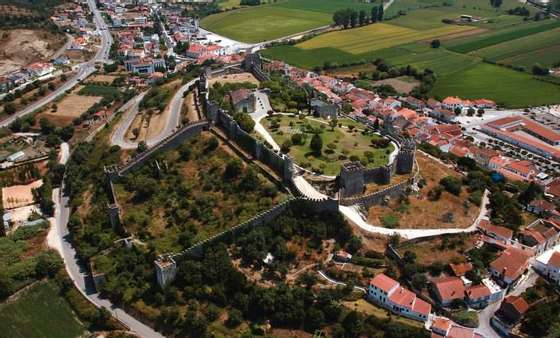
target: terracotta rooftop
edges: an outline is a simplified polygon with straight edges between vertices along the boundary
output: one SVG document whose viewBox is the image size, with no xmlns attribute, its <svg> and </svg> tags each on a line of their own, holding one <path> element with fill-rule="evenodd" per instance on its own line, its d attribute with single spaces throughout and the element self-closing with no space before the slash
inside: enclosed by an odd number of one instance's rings
<svg viewBox="0 0 560 338">
<path fill-rule="evenodd" d="M 492 233 L 505 238 L 510 239 L 511 239 L 513 235 L 513 231 L 510 229 L 492 224 L 490 221 L 486 220 L 481 220 L 479 224 L 479 227 L 483 230 L 488 233 Z"/>
<path fill-rule="evenodd" d="M 431 304 L 428 303 L 421 299 L 417 297 L 416 296 L 415 301 L 412 310 L 417 313 L 419 313 L 428 316 L 431 312 Z"/>
<path fill-rule="evenodd" d="M 557 252 L 554 252 L 550 258 L 547 263 L 549 265 L 557 267 L 560 267 L 560 252 L 556 251 Z"/>
<path fill-rule="evenodd" d="M 375 286 L 381 290 L 385 292 L 388 292 L 395 287 L 399 285 L 399 283 L 391 278 L 382 273 L 377 275 L 371 280 L 370 281 L 370 285 Z"/>
<path fill-rule="evenodd" d="M 522 315 L 523 314 L 529 309 L 529 304 L 525 301 L 523 297 L 519 296 L 510 295 L 504 298 L 503 304 L 510 304 L 518 313 Z"/>
<path fill-rule="evenodd" d="M 443 317 L 435 317 L 432 322 L 431 329 L 433 330 L 435 329 L 443 332 L 447 332 L 451 326 L 452 325 L 452 321 L 447 318 Z"/>
<path fill-rule="evenodd" d="M 462 263 L 456 264 L 450 263 L 449 265 L 455 276 L 458 277 L 464 276 L 468 271 L 472 270 L 473 266 L 471 263 Z"/>
<path fill-rule="evenodd" d="M 483 298 L 481 297 L 486 297 L 491 295 L 491 291 L 490 290 L 487 286 L 483 284 L 478 284 L 480 285 L 471 286 L 471 287 L 467 289 L 466 293 L 468 298 L 473 300 Z"/>
<path fill-rule="evenodd" d="M 529 260 L 529 256 L 518 249 L 508 248 L 500 254 L 500 256 L 490 263 L 491 268 L 504 275 L 504 276 L 514 280 L 521 276 L 527 266 Z"/>
<path fill-rule="evenodd" d="M 432 280 L 432 282 L 437 290 L 443 302 L 444 301 L 451 301 L 455 299 L 460 299 L 464 298 L 465 290 L 464 285 L 461 279 L 457 277 L 443 277 Z"/>
</svg>

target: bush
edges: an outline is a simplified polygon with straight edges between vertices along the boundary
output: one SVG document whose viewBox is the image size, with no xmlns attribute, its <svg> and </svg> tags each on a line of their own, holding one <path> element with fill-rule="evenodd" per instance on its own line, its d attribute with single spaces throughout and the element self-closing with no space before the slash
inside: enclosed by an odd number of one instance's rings
<svg viewBox="0 0 560 338">
<path fill-rule="evenodd" d="M 455 177 L 451 176 L 447 176 L 440 180 L 440 185 L 442 185 L 445 189 L 448 192 L 458 196 L 461 192 L 462 183 L 461 180 Z"/>
<path fill-rule="evenodd" d="M 397 215 L 389 214 L 388 215 L 384 215 L 382 218 L 382 223 L 385 227 L 390 228 L 395 228 L 399 223 L 399 218 Z"/>
</svg>

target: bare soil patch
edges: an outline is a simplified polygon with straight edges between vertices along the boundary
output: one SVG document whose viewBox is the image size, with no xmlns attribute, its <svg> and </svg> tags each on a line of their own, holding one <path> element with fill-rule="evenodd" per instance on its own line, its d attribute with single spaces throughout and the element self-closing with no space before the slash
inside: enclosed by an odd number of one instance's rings
<svg viewBox="0 0 560 338">
<path fill-rule="evenodd" d="M 229 74 L 216 77 L 209 80 L 209 84 L 211 85 L 215 83 L 222 83 L 220 84 L 229 83 L 234 83 L 249 82 L 258 85 L 259 81 L 250 73 L 240 73 L 238 74 Z"/>
<path fill-rule="evenodd" d="M 84 96 L 75 94 L 66 95 L 61 101 L 55 103 L 57 107 L 56 111 L 53 112 L 51 108 L 41 114 L 41 115 L 46 117 L 53 123 L 58 126 L 63 126 L 71 123 L 73 119 L 80 116 L 88 110 L 92 106 L 102 100 L 102 97 L 94 96 Z"/>
<path fill-rule="evenodd" d="M 391 85 L 396 90 L 401 93 L 405 93 L 407 94 L 413 90 L 417 86 L 421 83 L 420 82 L 410 77 L 405 76 L 401 77 L 393 78 L 376 81 L 374 83 L 375 86 L 384 85 Z"/>
<path fill-rule="evenodd" d="M 394 227 L 407 228 L 424 229 L 447 228 L 466 228 L 472 225 L 478 215 L 480 208 L 470 203 L 466 209 L 465 202 L 469 196 L 468 192 L 464 188 L 459 196 L 444 191 L 439 200 L 433 201 L 428 199 L 428 192 L 438 185 L 440 180 L 447 176 L 460 177 L 460 174 L 437 161 L 428 157 L 422 153 L 418 152 L 417 157 L 421 175 L 427 183 L 416 196 L 410 196 L 408 205 L 405 201 L 393 199 L 386 205 L 377 205 L 370 208 L 368 215 L 368 221 L 373 224 L 383 225 L 386 221 L 388 216 L 398 219 L 398 224 Z M 451 219 L 447 217 L 449 212 L 452 214 Z"/>
<path fill-rule="evenodd" d="M 15 29 L 13 30 L 4 30 L 0 31 L 0 75 L 17 70 L 33 62 L 44 61 L 48 60 L 55 52 L 59 48 L 65 43 L 65 39 L 59 36 L 44 30 L 22 29 Z"/>
<path fill-rule="evenodd" d="M 98 74 L 88 78 L 87 83 L 96 82 L 102 82 L 111 83 L 119 76 L 113 75 L 102 74 Z"/>
<path fill-rule="evenodd" d="M 372 72 L 376 70 L 376 66 L 370 63 L 367 64 L 359 65 L 339 68 L 327 71 L 326 75 L 337 77 L 351 78 L 358 77 L 360 72 Z"/>
<path fill-rule="evenodd" d="M 430 265 L 436 262 L 442 262 L 445 264 L 453 262 L 455 263 L 462 262 L 466 260 L 465 252 L 474 247 L 476 242 L 478 241 L 478 236 L 474 234 L 458 234 L 456 235 L 441 236 L 422 241 L 411 241 L 405 242 L 398 246 L 397 248 L 400 254 L 403 255 L 405 251 L 410 251 L 416 254 L 416 261 L 420 264 L 426 266 Z"/>
</svg>

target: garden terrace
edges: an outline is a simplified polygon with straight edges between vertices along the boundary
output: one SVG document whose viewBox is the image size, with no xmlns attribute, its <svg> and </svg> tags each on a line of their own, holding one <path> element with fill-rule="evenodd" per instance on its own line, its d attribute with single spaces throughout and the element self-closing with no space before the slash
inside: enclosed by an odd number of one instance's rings
<svg viewBox="0 0 560 338">
<path fill-rule="evenodd" d="M 453 177 L 452 182 L 458 182 L 460 188 L 462 179 L 460 174 L 438 161 L 430 158 L 421 152 L 417 152 L 416 158 L 418 163 L 421 177 L 420 184 L 421 188 L 417 196 L 413 194 L 406 198 L 391 200 L 388 205 L 375 205 L 370 208 L 368 214 L 368 221 L 372 224 L 377 224 L 390 228 L 434 229 L 441 228 L 466 228 L 471 226 L 478 216 L 480 208 L 479 206 L 482 192 L 469 193 L 466 188 L 461 188 L 457 195 L 446 190 L 440 183 L 441 179 L 450 180 L 446 177 Z"/>
<path fill-rule="evenodd" d="M 155 158 L 151 163 L 136 171 L 123 177 L 115 187 L 118 202 L 123 211 L 122 218 L 124 227 L 141 240 L 153 243 L 158 253 L 178 252 L 198 242 L 239 224 L 260 212 L 269 209 L 287 197 L 278 191 L 277 187 L 260 175 L 256 168 L 243 162 L 237 158 L 233 151 L 208 133 L 203 132 L 198 138 L 188 141 L 176 150 L 169 151 Z"/>
<path fill-rule="evenodd" d="M 282 146 L 290 143 L 289 152 L 297 164 L 304 168 L 332 176 L 338 175 L 343 163 L 352 160 L 362 161 L 368 169 L 388 165 L 389 156 L 395 147 L 380 135 L 356 128 L 353 121 L 342 119 L 333 127 L 328 120 L 301 115 L 275 115 L 261 120 L 265 128 L 270 132 L 276 143 Z M 314 134 L 318 134 L 322 140 L 322 150 L 320 156 L 311 149 L 311 142 Z"/>
</svg>

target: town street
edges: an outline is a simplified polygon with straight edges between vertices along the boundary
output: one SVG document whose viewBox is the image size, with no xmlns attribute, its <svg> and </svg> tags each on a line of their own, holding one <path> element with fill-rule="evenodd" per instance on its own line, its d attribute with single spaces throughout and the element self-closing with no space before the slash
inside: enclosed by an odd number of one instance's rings
<svg viewBox="0 0 560 338">
<path fill-rule="evenodd" d="M 66 91 L 71 89 L 81 81 L 96 71 L 95 66 L 97 62 L 109 62 L 108 58 L 112 39 L 111 35 L 97 8 L 94 0 L 88 0 L 88 4 L 93 14 L 93 20 L 100 35 L 101 39 L 101 45 L 94 58 L 87 62 L 81 64 L 77 66 L 77 73 L 52 92 L 40 99 L 32 103 L 23 109 L 17 112 L 0 122 L 0 127 L 7 127 L 15 120 L 40 109 L 51 102 Z"/>
</svg>

